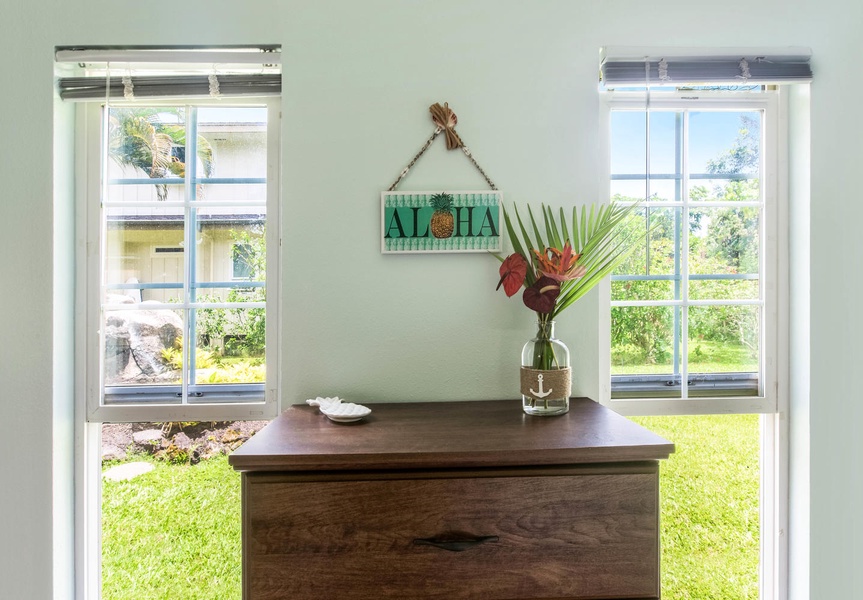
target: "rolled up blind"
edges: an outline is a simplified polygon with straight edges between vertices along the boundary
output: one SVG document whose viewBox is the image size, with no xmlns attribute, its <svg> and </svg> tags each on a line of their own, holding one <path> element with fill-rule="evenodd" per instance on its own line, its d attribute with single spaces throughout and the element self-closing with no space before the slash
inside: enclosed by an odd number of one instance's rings
<svg viewBox="0 0 863 600">
<path fill-rule="evenodd" d="M 769 53 L 724 51 L 720 54 L 687 55 L 656 52 L 639 56 L 636 50 L 605 49 L 600 64 L 600 79 L 604 88 L 626 87 L 700 85 L 738 85 L 804 83 L 812 81 L 813 76 L 810 63 L 810 54 L 807 50 L 793 49 L 786 53 Z"/>
<path fill-rule="evenodd" d="M 123 49 L 109 48 L 57 49 L 55 56 L 58 63 L 74 63 L 81 74 L 57 78 L 57 89 L 61 99 L 73 101 L 98 101 L 106 99 L 144 99 L 182 97 L 254 97 L 273 96 L 281 94 L 280 49 L 276 45 L 257 48 L 237 47 L 213 49 L 189 48 L 135 48 Z"/>
</svg>

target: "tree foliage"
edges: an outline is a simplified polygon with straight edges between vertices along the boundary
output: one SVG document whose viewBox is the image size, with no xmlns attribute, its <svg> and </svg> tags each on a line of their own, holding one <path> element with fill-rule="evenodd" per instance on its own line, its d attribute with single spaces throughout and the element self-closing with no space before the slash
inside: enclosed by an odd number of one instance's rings
<svg viewBox="0 0 863 600">
<path fill-rule="evenodd" d="M 680 294 L 674 285 L 688 285 L 684 282 L 676 283 L 671 276 L 680 269 L 675 260 L 688 260 L 689 275 L 759 274 L 759 208 L 745 206 L 690 208 L 688 224 L 682 223 L 682 209 L 655 207 L 640 210 L 640 217 L 628 226 L 650 231 L 648 242 L 634 252 L 615 271 L 615 275 L 670 276 L 666 279 L 613 281 L 612 298 L 616 300 L 671 300 Z M 717 179 L 706 180 L 711 184 L 690 187 L 690 198 L 693 202 L 712 201 L 733 203 L 758 200 L 760 196 L 759 167 L 760 134 L 758 121 L 742 116 L 738 135 L 732 147 L 707 163 L 707 171 Z M 612 346 L 614 354 L 632 356 L 639 364 L 666 363 L 671 359 L 675 308 L 671 307 L 612 307 Z M 705 340 L 738 344 L 757 352 L 758 312 L 750 306 L 718 306 L 690 308 L 688 331 L 690 340 Z M 721 300 L 753 298 L 758 296 L 758 279 L 705 279 L 688 281 L 690 298 Z M 675 248 L 675 240 L 682 241 L 683 226 L 689 227 L 689 249 Z M 628 200 L 617 196 L 614 200 Z"/>
<path fill-rule="evenodd" d="M 184 108 L 112 108 L 109 117 L 109 157 L 121 166 L 131 166 L 144 172 L 150 179 L 162 179 L 171 177 L 184 178 L 186 169 L 185 154 L 186 141 L 185 112 Z M 197 158 L 204 176 L 210 177 L 214 167 L 213 148 L 204 136 L 197 135 Z M 167 184 L 156 184 L 157 198 L 161 201 L 167 200 Z"/>
</svg>

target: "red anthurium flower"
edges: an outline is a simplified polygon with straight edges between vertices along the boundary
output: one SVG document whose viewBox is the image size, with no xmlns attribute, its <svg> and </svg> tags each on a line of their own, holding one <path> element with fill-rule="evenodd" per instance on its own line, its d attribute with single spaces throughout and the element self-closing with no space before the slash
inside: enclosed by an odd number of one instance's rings
<svg viewBox="0 0 863 600">
<path fill-rule="evenodd" d="M 586 272 L 586 268 L 577 264 L 580 254 L 574 254 L 573 249 L 569 242 L 566 243 L 562 251 L 555 248 L 547 248 L 541 253 L 535 249 L 534 252 L 537 258 L 539 265 L 539 271 L 545 276 L 559 282 L 575 279 L 583 276 Z"/>
<path fill-rule="evenodd" d="M 501 265 L 499 272 L 501 277 L 496 289 L 499 289 L 503 285 L 505 292 L 508 297 L 512 296 L 520 289 L 524 282 L 528 266 L 526 261 L 520 254 L 514 253 L 505 259 Z"/>
<path fill-rule="evenodd" d="M 530 309 L 540 313 L 550 313 L 554 307 L 555 302 L 560 292 L 560 287 L 559 282 L 551 278 L 545 276 L 538 279 L 532 286 L 525 289 L 523 296 L 523 302 Z"/>
</svg>

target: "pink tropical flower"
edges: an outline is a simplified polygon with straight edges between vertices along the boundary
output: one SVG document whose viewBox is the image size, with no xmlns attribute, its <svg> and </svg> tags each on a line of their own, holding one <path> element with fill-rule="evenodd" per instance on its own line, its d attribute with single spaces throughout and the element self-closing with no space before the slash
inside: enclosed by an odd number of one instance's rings
<svg viewBox="0 0 863 600">
<path fill-rule="evenodd" d="M 546 277 L 558 282 L 576 279 L 585 275 L 587 269 L 583 266 L 577 264 L 581 254 L 575 254 L 570 243 L 566 241 L 563 250 L 547 246 L 541 254 L 538 250 L 533 250 L 539 264 L 538 270 Z"/>
</svg>

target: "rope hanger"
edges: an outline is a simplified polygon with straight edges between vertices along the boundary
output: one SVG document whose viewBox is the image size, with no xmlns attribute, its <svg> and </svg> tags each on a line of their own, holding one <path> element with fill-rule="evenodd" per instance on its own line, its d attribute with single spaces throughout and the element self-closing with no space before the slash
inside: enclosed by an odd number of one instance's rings
<svg viewBox="0 0 863 600">
<path fill-rule="evenodd" d="M 442 105 L 437 102 L 428 108 L 436 128 L 417 154 L 413 158 L 390 187 L 387 191 L 393 191 L 419 159 L 426 151 L 441 132 L 445 133 L 447 149 L 451 150 L 460 148 L 488 183 L 492 190 L 498 189 L 489 177 L 479 165 L 472 155 L 468 147 L 464 145 L 462 140 L 455 130 L 458 120 L 456 115 L 449 107 L 447 102 Z"/>
</svg>

